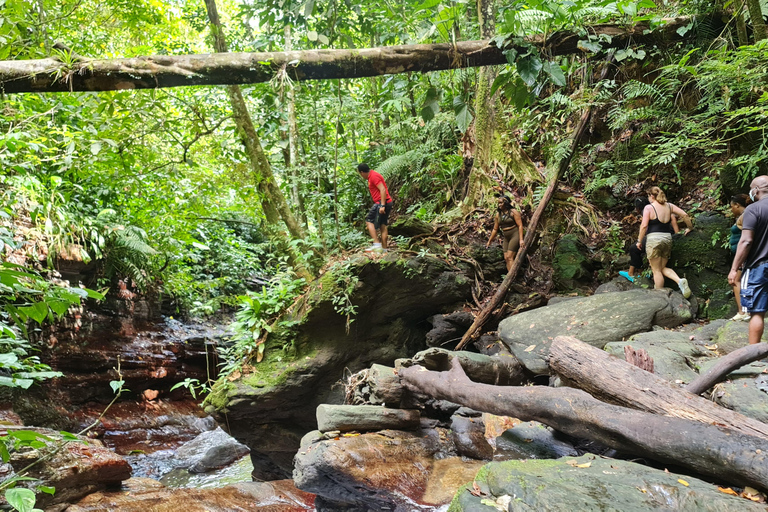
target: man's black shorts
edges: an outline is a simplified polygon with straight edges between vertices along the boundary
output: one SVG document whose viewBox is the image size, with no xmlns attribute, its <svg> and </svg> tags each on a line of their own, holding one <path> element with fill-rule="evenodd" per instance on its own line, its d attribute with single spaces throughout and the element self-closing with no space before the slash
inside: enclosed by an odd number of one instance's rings
<svg viewBox="0 0 768 512">
<path fill-rule="evenodd" d="M 372 206 L 365 218 L 366 222 L 370 222 L 374 224 L 377 229 L 382 225 L 388 225 L 388 218 L 393 206 L 393 202 L 391 201 L 385 204 L 385 214 L 379 214 L 380 205 L 376 204 Z"/>
</svg>

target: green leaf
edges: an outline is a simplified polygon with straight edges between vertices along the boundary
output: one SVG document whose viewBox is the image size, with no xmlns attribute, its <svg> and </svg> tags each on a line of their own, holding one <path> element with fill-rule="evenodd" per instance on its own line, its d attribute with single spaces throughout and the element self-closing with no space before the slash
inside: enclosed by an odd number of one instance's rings
<svg viewBox="0 0 768 512">
<path fill-rule="evenodd" d="M 125 383 L 124 379 L 119 381 L 110 381 L 110 387 L 113 389 L 113 393 L 118 393 L 119 391 Z"/>
<path fill-rule="evenodd" d="M 328 37 L 323 34 L 318 34 L 318 39 L 321 44 L 328 45 L 330 42 Z"/>
<path fill-rule="evenodd" d="M 45 493 L 52 495 L 56 494 L 55 493 L 55 487 L 43 486 L 42 485 L 37 487 L 38 490 Z"/>
<path fill-rule="evenodd" d="M 47 305 L 43 302 L 38 302 L 31 306 L 24 306 L 17 308 L 22 311 L 30 318 L 41 324 L 43 323 L 46 318 L 48 314 L 48 309 Z"/>
<path fill-rule="evenodd" d="M 555 61 L 543 62 L 543 69 L 550 77 L 553 83 L 559 86 L 565 86 L 567 82 L 564 74 L 561 68 Z"/>
<path fill-rule="evenodd" d="M 465 133 L 471 122 L 473 117 L 466 105 L 464 105 L 456 115 L 456 119 L 457 127 L 461 133 Z"/>
<path fill-rule="evenodd" d="M 307 36 L 310 41 L 317 41 L 318 37 L 318 33 L 316 31 L 312 30 L 307 33 Z"/>
<path fill-rule="evenodd" d="M 591 53 L 596 53 L 602 50 L 602 45 L 598 42 L 586 40 L 581 40 L 577 42 L 577 47 L 579 50 Z"/>
<path fill-rule="evenodd" d="M 35 494 L 32 490 L 24 488 L 14 488 L 6 490 L 4 495 L 7 502 L 19 512 L 30 512 L 33 510 L 36 500 Z"/>
<path fill-rule="evenodd" d="M 102 148 L 102 142 L 98 141 L 95 142 L 90 145 L 90 151 L 94 156 L 98 155 Z"/>
<path fill-rule="evenodd" d="M 518 59 L 516 63 L 518 73 L 520 77 L 528 86 L 532 86 L 535 82 L 543 66 L 541 61 L 536 55 L 530 55 L 523 58 Z"/>
<path fill-rule="evenodd" d="M 69 301 L 56 299 L 57 300 L 51 300 L 47 302 L 48 305 L 55 314 L 59 316 L 63 316 L 67 312 L 69 307 L 71 304 Z"/>
<path fill-rule="evenodd" d="M 315 1 L 313 0 L 307 0 L 307 1 L 304 6 L 304 17 L 308 17 L 313 13 Z"/>
<path fill-rule="evenodd" d="M 74 434 L 66 431 L 59 431 L 59 434 L 62 436 L 63 440 L 71 442 L 85 442 L 82 440 Z"/>
<path fill-rule="evenodd" d="M 39 440 L 48 441 L 52 441 L 52 438 L 38 432 L 29 430 L 16 430 L 12 431 L 8 431 L 8 435 L 13 438 L 23 442 L 29 442 Z"/>
</svg>

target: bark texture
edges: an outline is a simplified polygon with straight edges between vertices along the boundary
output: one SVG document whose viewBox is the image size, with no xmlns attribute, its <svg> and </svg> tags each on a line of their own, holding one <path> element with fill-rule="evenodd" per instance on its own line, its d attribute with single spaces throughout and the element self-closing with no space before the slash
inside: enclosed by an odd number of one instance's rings
<svg viewBox="0 0 768 512">
<path fill-rule="evenodd" d="M 600 400 L 630 408 L 720 426 L 768 441 L 768 425 L 718 405 L 711 401 L 695 395 L 662 378 L 643 370 L 573 337 L 557 336 L 551 345 L 549 364 L 553 371 L 574 385 Z"/>
<path fill-rule="evenodd" d="M 765 439 L 747 435 L 725 428 L 682 419 L 656 415 L 600 402 L 583 391 L 569 388 L 552 388 L 540 386 L 504 387 L 474 383 L 466 377 L 456 357 L 449 372 L 432 372 L 418 366 L 400 369 L 399 374 L 405 386 L 411 391 L 450 401 L 476 410 L 503 416 L 512 416 L 524 421 L 539 421 L 569 435 L 594 440 L 621 451 L 651 458 L 664 463 L 673 463 L 719 479 L 743 486 L 747 482 L 761 489 L 768 488 L 768 443 Z"/>
<path fill-rule="evenodd" d="M 764 343 L 748 345 L 736 350 L 718 360 L 718 362 L 707 371 L 688 384 L 685 389 L 689 392 L 698 395 L 709 389 L 714 385 L 722 380 L 731 372 L 745 365 L 763 358 L 768 355 L 768 344 Z"/>
<path fill-rule="evenodd" d="M 507 62 L 501 50 L 486 40 L 431 45 L 412 45 L 346 50 L 336 49 L 301 51 L 250 53 L 224 53 L 193 55 L 160 55 L 121 59 L 81 59 L 69 66 L 54 58 L 0 62 L 0 91 L 7 93 L 93 91 L 159 88 L 196 85 L 230 85 L 268 82 L 283 68 L 293 80 L 306 80 L 365 77 L 410 72 L 423 72 L 503 64 Z M 603 47 L 623 48 L 629 45 L 662 44 L 683 40 L 675 30 L 690 23 L 691 17 L 669 19 L 663 27 L 650 31 L 647 22 L 630 27 L 614 24 L 594 25 L 586 28 L 590 34 L 611 36 L 611 43 L 604 43 Z M 581 37 L 578 33 L 564 31 L 547 36 L 532 37 L 529 41 L 551 55 L 562 55 L 582 52 L 577 45 Z"/>
</svg>

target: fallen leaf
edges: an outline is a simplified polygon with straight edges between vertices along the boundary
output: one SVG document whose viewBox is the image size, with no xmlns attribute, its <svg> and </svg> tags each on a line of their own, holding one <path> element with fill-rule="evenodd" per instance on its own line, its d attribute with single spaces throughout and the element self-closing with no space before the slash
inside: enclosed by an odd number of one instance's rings
<svg viewBox="0 0 768 512">
<path fill-rule="evenodd" d="M 728 488 L 718 487 L 718 490 L 723 493 L 733 495 L 738 496 L 738 493 L 732 489 L 730 488 Z"/>
<path fill-rule="evenodd" d="M 341 436 L 346 437 L 356 437 L 362 435 L 359 433 L 345 433 Z"/>
<path fill-rule="evenodd" d="M 591 462 L 587 462 L 587 463 L 582 464 L 578 464 L 574 467 L 583 468 L 587 468 L 591 466 Z"/>
<path fill-rule="evenodd" d="M 481 496 L 485 495 L 485 494 L 480 488 L 476 482 L 473 482 L 472 487 L 470 491 L 471 494 L 478 497 Z"/>
<path fill-rule="evenodd" d="M 578 465 L 578 461 L 576 459 L 572 459 L 567 461 L 566 460 L 566 464 L 570 465 L 574 467 L 575 467 Z"/>
<path fill-rule="evenodd" d="M 687 487 L 689 484 L 688 482 L 682 479 L 678 479 L 677 481 L 681 484 Z"/>
<path fill-rule="evenodd" d="M 535 324 L 531 324 L 529 328 L 532 329 L 535 327 Z"/>
<path fill-rule="evenodd" d="M 693 335 L 689 336 L 689 340 L 692 341 L 696 340 L 695 339 L 695 337 L 696 336 Z"/>
<path fill-rule="evenodd" d="M 537 345 L 531 345 L 524 350 L 526 352 L 530 352 L 537 347 L 535 346 Z"/>
<path fill-rule="evenodd" d="M 716 350 L 718 349 L 718 345 L 717 344 L 713 345 L 705 345 L 707 344 L 703 345 L 709 350 Z"/>
</svg>

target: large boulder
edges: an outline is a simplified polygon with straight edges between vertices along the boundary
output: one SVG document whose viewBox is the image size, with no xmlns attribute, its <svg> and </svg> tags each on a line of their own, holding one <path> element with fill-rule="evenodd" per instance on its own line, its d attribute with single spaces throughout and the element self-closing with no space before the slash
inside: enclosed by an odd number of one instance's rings
<svg viewBox="0 0 768 512">
<path fill-rule="evenodd" d="M 37 494 L 37 507 L 46 507 L 65 502 L 77 500 L 89 494 L 117 485 L 131 477 L 131 467 L 127 461 L 104 446 L 100 441 L 78 436 L 79 441 L 65 441 L 59 432 L 41 428 L 19 427 L 6 427 L 0 435 L 6 435 L 14 431 L 23 433 L 34 432 L 38 435 L 37 440 L 42 443 L 39 448 L 24 447 L 11 453 L 10 465 L 3 468 L 4 472 L 11 468 L 11 474 L 0 474 L 0 480 L 4 480 L 15 475 L 17 471 L 25 470 L 25 476 L 35 479 L 20 483 L 33 488 L 40 486 L 54 487 L 57 491 L 53 495 L 41 492 Z"/>
<path fill-rule="evenodd" d="M 249 449 L 244 445 L 238 442 L 219 427 L 214 430 L 204 432 L 191 441 L 186 443 L 175 450 L 175 461 L 177 467 L 187 469 L 193 473 L 201 473 L 227 466 L 241 457 L 249 453 Z"/>
<path fill-rule="evenodd" d="M 576 236 L 572 234 L 568 234 L 559 239 L 556 243 L 552 265 L 554 270 L 553 279 L 557 289 L 569 291 L 591 283 L 593 279 L 593 263 L 587 256 L 588 251 L 584 244 L 580 242 Z"/>
<path fill-rule="evenodd" d="M 206 411 L 230 427 L 230 434 L 250 448 L 256 478 L 277 479 L 290 477 L 292 462 L 302 436 L 317 427 L 315 413 L 318 404 L 341 404 L 343 388 L 335 384 L 348 372 L 356 372 L 375 363 L 391 366 L 396 359 L 409 356 L 424 348 L 429 317 L 437 312 L 456 309 L 456 305 L 471 297 L 471 281 L 466 274 L 435 257 L 401 257 L 397 252 L 389 252 L 383 258 L 358 256 L 340 263 L 311 285 L 309 290 L 295 305 L 280 327 L 269 335 L 264 360 L 243 372 L 239 377 L 219 381 L 206 401 Z M 340 301 L 355 311 L 350 317 L 338 312 Z"/>
<path fill-rule="evenodd" d="M 527 460 L 490 463 L 479 472 L 473 483 L 465 486 L 457 495 L 449 508 L 449 512 L 514 511 L 536 511 L 540 512 L 572 510 L 633 511 L 653 510 L 732 512 L 765 511 L 765 505 L 720 492 L 717 486 L 689 476 L 652 468 L 631 462 L 587 455 L 576 458 L 563 458 L 556 460 Z"/>
<path fill-rule="evenodd" d="M 636 333 L 651 330 L 654 325 L 665 327 L 675 327 L 691 320 L 694 315 L 689 302 L 684 299 L 680 293 L 668 289 L 658 290 L 633 289 L 625 292 L 611 292 L 569 300 L 509 317 L 499 324 L 499 334 L 517 359 L 533 374 L 548 374 L 547 356 L 549 352 L 549 345 L 556 336 L 572 336 L 601 349 L 609 342 L 622 340 Z"/>
<path fill-rule="evenodd" d="M 324 439 L 318 435 L 308 434 L 295 458 L 294 481 L 298 488 L 318 495 L 318 500 L 336 504 L 331 510 L 385 510 L 405 512 L 423 509 L 436 509 L 449 503 L 459 486 L 471 481 L 484 462 L 468 460 L 458 456 L 452 444 L 452 436 L 444 429 L 426 429 L 416 433 L 388 430 L 332 439 Z"/>
</svg>

